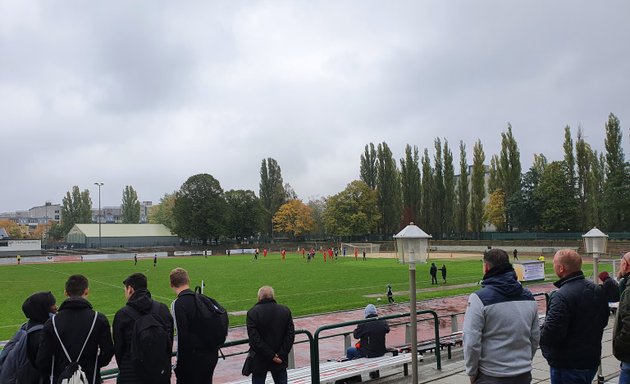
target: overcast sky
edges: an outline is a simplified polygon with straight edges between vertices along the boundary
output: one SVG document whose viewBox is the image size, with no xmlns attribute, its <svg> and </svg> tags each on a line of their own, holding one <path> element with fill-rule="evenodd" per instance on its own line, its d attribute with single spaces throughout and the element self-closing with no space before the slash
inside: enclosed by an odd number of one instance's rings
<svg viewBox="0 0 630 384">
<path fill-rule="evenodd" d="M 510 121 L 520 149 L 524 169 L 530 166 L 534 153 L 543 153 L 551 160 L 561 160 L 564 127 L 569 124 L 575 134 L 579 125 L 593 148 L 603 150 L 604 125 L 611 111 L 621 119 L 625 156 L 630 157 L 630 1 L 595 1 L 337 1 L 38 1 L 0 0 L 0 212 L 26 209 L 50 201 L 57 204 L 73 185 L 90 189 L 95 207 L 99 197 L 94 182 L 103 182 L 102 205 L 119 205 L 125 184 L 134 186 L 141 200 L 159 201 L 160 197 L 175 190 L 191 175 L 209 172 L 225 189 L 258 189 L 261 159 L 271 157 L 278 161 L 284 178 L 303 200 L 336 194 L 359 175 L 359 160 L 366 143 L 386 141 L 399 160 L 407 143 L 432 152 L 436 136 L 449 141 L 458 168 L 458 141 L 466 143 L 470 163 L 474 140 L 481 139 L 487 158 L 500 151 L 500 135 Z"/>
</svg>

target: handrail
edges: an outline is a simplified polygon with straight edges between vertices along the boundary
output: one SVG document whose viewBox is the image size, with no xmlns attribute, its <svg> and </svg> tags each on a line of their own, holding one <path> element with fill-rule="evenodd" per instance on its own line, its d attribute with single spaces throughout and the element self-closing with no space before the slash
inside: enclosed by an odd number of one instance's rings
<svg viewBox="0 0 630 384">
<path fill-rule="evenodd" d="M 392 315 L 351 321 L 340 323 L 321 326 L 316 331 L 313 336 L 313 341 L 311 345 L 311 382 L 315 383 L 319 383 L 320 379 L 319 354 L 319 336 L 322 331 L 371 322 L 378 320 L 385 320 L 411 316 L 410 313 L 404 313 L 402 314 Z M 438 317 L 436 312 L 431 310 L 422 310 L 415 313 L 418 314 L 431 314 L 434 320 L 435 340 L 436 347 L 435 352 L 437 365 L 437 369 L 441 371 L 441 357 L 439 349 L 440 348 L 439 323 Z M 412 351 L 412 353 L 417 353 L 417 349 L 416 351 Z M 420 321 L 425 321 L 428 319 L 423 319 Z M 417 330 L 412 331 L 417 332 Z"/>
<path fill-rule="evenodd" d="M 533 295 L 534 297 L 543 296 L 544 294 L 545 298 L 545 303 L 546 307 L 545 309 L 547 312 L 549 304 L 550 296 L 547 292 L 540 292 L 538 293 L 534 293 Z"/>
<path fill-rule="evenodd" d="M 300 341 L 294 344 L 297 344 L 308 342 L 309 344 L 309 349 L 312 349 L 313 335 L 308 330 L 304 329 L 297 329 L 294 334 L 305 334 L 308 340 Z M 240 339 L 228 341 L 223 344 L 218 348 L 227 348 L 239 345 L 248 344 L 250 339 L 246 338 L 244 339 Z M 101 376 L 102 380 L 115 378 L 119 372 L 119 368 L 111 368 L 113 369 L 101 370 Z M 246 351 L 242 352 L 224 355 L 227 356 L 234 356 L 247 353 Z M 172 352 L 172 357 L 176 356 L 176 352 Z"/>
</svg>

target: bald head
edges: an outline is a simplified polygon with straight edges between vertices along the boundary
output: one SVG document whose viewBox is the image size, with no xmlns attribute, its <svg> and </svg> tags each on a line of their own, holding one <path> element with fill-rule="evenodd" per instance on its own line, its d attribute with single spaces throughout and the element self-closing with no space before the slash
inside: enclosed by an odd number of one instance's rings
<svg viewBox="0 0 630 384">
<path fill-rule="evenodd" d="M 580 255 L 574 250 L 568 249 L 558 250 L 554 256 L 554 271 L 558 277 L 563 278 L 573 273 L 580 271 L 582 266 L 582 259 Z"/>
<path fill-rule="evenodd" d="M 262 286 L 258 291 L 258 300 L 260 301 L 266 299 L 274 299 L 274 291 L 272 287 L 268 286 Z"/>
<path fill-rule="evenodd" d="M 618 277 L 620 278 L 624 276 L 629 273 L 630 273 L 630 251 L 622 256 L 620 263 L 620 269 L 619 267 Z"/>
</svg>

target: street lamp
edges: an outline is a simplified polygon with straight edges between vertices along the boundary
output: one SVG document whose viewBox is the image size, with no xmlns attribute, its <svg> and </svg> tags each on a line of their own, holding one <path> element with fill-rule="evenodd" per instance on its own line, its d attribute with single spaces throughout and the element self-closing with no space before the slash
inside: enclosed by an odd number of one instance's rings
<svg viewBox="0 0 630 384">
<path fill-rule="evenodd" d="M 416 297 L 416 271 L 415 264 L 419 261 L 425 263 L 427 258 L 428 250 L 428 241 L 431 237 L 412 222 L 393 237 L 397 240 L 396 241 L 398 258 L 404 263 L 406 259 L 409 266 L 410 290 L 411 343 L 412 357 L 412 384 L 418 383 L 418 366 L 417 343 L 417 320 Z"/>
<path fill-rule="evenodd" d="M 606 252 L 608 236 L 598 229 L 595 227 L 582 236 L 584 240 L 584 244 L 587 254 L 592 254 L 593 260 L 593 281 L 596 285 L 598 282 L 598 267 L 599 255 Z"/>
<path fill-rule="evenodd" d="M 606 252 L 608 236 L 598 229 L 595 227 L 582 236 L 584 240 L 584 244 L 587 254 L 593 254 L 593 281 L 597 286 L 598 282 L 598 267 L 599 255 Z M 597 382 L 603 384 L 605 380 L 602 371 L 601 361 L 598 367 L 598 378 Z"/>
<path fill-rule="evenodd" d="M 95 182 L 94 185 L 98 186 L 98 196 L 99 212 L 98 216 L 99 232 L 99 248 L 102 248 L 101 229 L 102 214 L 101 211 L 101 187 L 105 184 L 101 182 Z"/>
</svg>

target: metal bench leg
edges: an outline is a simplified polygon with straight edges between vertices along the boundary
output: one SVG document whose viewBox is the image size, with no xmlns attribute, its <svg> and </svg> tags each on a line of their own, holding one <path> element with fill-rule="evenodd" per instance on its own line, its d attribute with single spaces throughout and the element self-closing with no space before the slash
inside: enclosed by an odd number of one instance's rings
<svg viewBox="0 0 630 384">
<path fill-rule="evenodd" d="M 404 376 L 408 376 L 408 365 L 406 362 L 403 367 Z"/>
<path fill-rule="evenodd" d="M 451 351 L 451 347 L 450 343 L 447 347 L 447 352 L 449 361 L 452 357 Z"/>
</svg>

